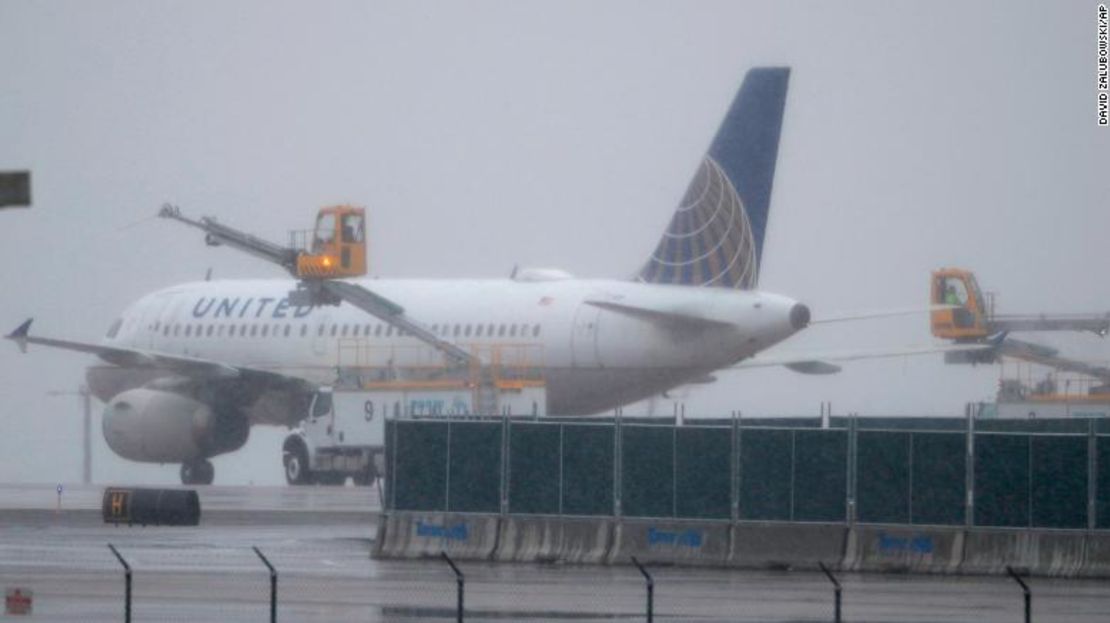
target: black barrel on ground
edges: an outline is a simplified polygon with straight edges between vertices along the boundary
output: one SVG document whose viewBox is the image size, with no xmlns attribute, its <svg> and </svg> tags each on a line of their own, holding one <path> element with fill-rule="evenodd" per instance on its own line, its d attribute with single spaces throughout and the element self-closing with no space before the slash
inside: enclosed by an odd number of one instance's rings
<svg viewBox="0 0 1110 623">
<path fill-rule="evenodd" d="M 192 526 L 198 525 L 200 516 L 200 507 L 199 498 L 195 490 L 170 489 L 122 488 L 112 487 L 104 490 L 102 510 L 105 523 L 121 524 Z"/>
</svg>

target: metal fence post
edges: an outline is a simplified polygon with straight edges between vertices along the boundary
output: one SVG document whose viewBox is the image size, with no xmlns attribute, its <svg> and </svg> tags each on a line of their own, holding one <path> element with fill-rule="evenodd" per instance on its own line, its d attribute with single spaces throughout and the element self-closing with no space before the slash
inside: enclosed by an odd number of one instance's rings
<svg viewBox="0 0 1110 623">
<path fill-rule="evenodd" d="M 965 528 L 970 529 L 975 525 L 975 453 L 974 449 L 975 441 L 975 423 L 972 410 L 969 406 L 966 411 L 965 484 L 966 495 L 965 504 Z"/>
<path fill-rule="evenodd" d="M 819 562 L 819 566 L 833 584 L 835 592 L 835 600 L 834 621 L 837 623 L 841 623 L 842 588 L 840 583 L 825 564 L 824 562 Z"/>
<path fill-rule="evenodd" d="M 646 580 L 647 598 L 646 614 L 647 618 L 647 623 L 653 623 L 653 608 L 654 582 L 652 577 L 643 565 L 639 562 L 635 556 L 631 556 L 631 560 L 639 570 Z"/>
<path fill-rule="evenodd" d="M 457 623 L 463 623 L 464 617 L 464 596 L 465 576 L 449 556 L 445 550 L 441 552 L 442 557 L 447 563 L 455 574 L 457 583 Z"/>
<path fill-rule="evenodd" d="M 130 623 L 131 619 L 132 573 L 130 566 L 124 559 L 113 545 L 109 543 L 108 547 L 124 568 L 125 572 L 125 614 L 124 619 L 125 623 Z"/>
<path fill-rule="evenodd" d="M 451 478 L 451 453 L 452 431 L 452 418 L 448 415 L 446 423 L 446 445 L 444 471 L 445 477 L 444 490 L 443 511 L 449 511 L 451 506 L 450 504 Z"/>
<path fill-rule="evenodd" d="M 735 524 L 739 518 L 739 420 L 737 411 L 732 411 L 731 416 L 730 471 L 730 518 L 732 523 Z"/>
<path fill-rule="evenodd" d="M 734 509 L 734 522 L 738 522 L 746 509 L 741 506 L 741 497 L 744 484 L 743 459 L 744 461 L 743 446 L 743 415 L 742 411 L 737 411 L 735 421 L 735 469 L 734 467 L 735 481 L 732 490 Z"/>
<path fill-rule="evenodd" d="M 257 546 L 252 546 L 253 550 L 269 570 L 271 590 L 270 595 L 270 619 L 271 623 L 276 623 L 277 587 L 277 574 L 276 570 L 273 566 L 263 554 Z"/>
<path fill-rule="evenodd" d="M 1023 591 L 1024 597 L 1024 619 L 1025 623 L 1031 623 L 1031 592 L 1029 588 L 1016 571 L 1009 564 L 1006 569 L 1011 578 L 1015 580 L 1019 584 Z"/>
<path fill-rule="evenodd" d="M 1094 530 L 1097 526 L 1097 499 L 1098 483 L 1097 440 L 1096 421 L 1093 417 L 1088 422 L 1088 433 L 1087 446 L 1088 454 L 1087 469 L 1088 473 L 1087 508 L 1087 530 Z"/>
<path fill-rule="evenodd" d="M 511 454 L 510 442 L 511 434 L 511 420 L 507 411 L 502 414 L 501 464 L 500 477 L 500 514 L 503 516 L 509 513 L 509 502 L 511 475 L 511 464 L 510 460 Z"/>
<path fill-rule="evenodd" d="M 857 446 L 858 440 L 858 425 L 857 414 L 853 413 L 848 421 L 846 448 L 846 503 L 845 508 L 846 522 L 850 527 L 854 526 L 857 514 L 857 496 L 858 450 Z"/>
<path fill-rule="evenodd" d="M 619 519 L 622 514 L 622 498 L 623 476 L 622 453 L 623 453 L 622 442 L 623 427 L 622 426 L 622 418 L 623 414 L 622 410 L 618 407 L 615 414 L 615 423 L 613 447 L 613 513 L 614 517 Z"/>
</svg>

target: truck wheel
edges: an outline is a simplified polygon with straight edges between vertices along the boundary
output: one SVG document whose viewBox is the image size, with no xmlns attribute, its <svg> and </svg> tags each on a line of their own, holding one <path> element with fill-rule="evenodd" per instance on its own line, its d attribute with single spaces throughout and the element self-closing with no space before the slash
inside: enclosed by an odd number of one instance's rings
<svg viewBox="0 0 1110 623">
<path fill-rule="evenodd" d="M 354 477 L 354 484 L 357 486 L 369 486 L 374 484 L 378 476 L 375 468 L 373 464 L 370 464 L 362 473 Z"/>
<path fill-rule="evenodd" d="M 302 444 L 296 444 L 288 450 L 283 453 L 283 460 L 285 475 L 288 484 L 293 485 L 304 485 L 311 484 L 312 480 L 312 475 L 309 467 L 307 454 Z"/>
</svg>

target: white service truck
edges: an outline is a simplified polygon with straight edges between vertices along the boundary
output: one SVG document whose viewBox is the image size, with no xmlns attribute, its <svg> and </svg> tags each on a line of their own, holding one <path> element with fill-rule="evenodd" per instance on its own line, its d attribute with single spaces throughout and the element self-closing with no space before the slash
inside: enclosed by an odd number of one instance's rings
<svg viewBox="0 0 1110 623">
<path fill-rule="evenodd" d="M 283 464 L 287 482 L 292 485 L 320 484 L 341 486 L 350 476 L 356 485 L 371 485 L 384 473 L 386 418 L 471 416 L 475 414 L 475 390 L 463 384 L 399 382 L 372 388 L 323 387 L 318 391 L 311 402 L 308 415 L 299 428 L 293 430 L 283 443 Z M 499 382 L 493 389 L 498 413 L 543 416 L 546 409 L 546 392 L 542 383 Z"/>
</svg>

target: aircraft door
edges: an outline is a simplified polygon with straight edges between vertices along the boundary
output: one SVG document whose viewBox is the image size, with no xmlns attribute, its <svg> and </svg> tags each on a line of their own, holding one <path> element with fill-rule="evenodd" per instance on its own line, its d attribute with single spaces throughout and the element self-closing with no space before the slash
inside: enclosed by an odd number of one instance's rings
<svg viewBox="0 0 1110 623">
<path fill-rule="evenodd" d="M 571 347 L 573 367 L 596 367 L 599 361 L 597 346 L 598 323 L 601 309 L 583 302 L 576 310 L 572 330 Z"/>
</svg>

